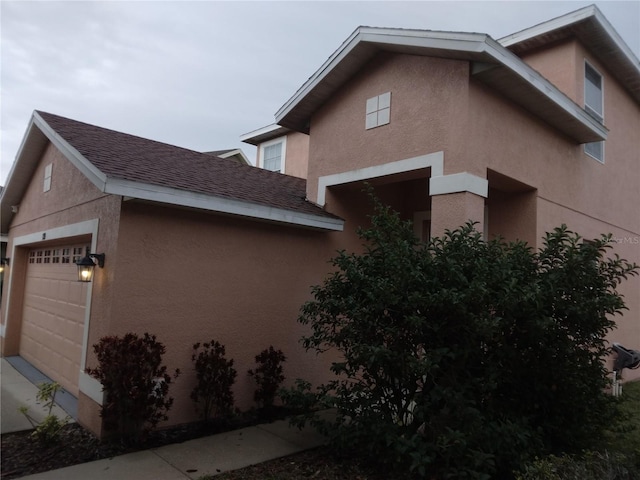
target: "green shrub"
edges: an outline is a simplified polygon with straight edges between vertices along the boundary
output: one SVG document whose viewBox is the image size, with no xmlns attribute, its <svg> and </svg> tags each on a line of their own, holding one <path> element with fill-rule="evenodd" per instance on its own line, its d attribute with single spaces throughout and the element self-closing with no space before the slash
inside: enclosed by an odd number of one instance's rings
<svg viewBox="0 0 640 480">
<path fill-rule="evenodd" d="M 42 422 L 37 422 L 30 416 L 28 407 L 23 406 L 18 409 L 24 415 L 34 428 L 34 430 L 31 435 L 39 441 L 45 444 L 49 444 L 53 443 L 59 439 L 62 428 L 68 424 L 70 417 L 68 416 L 63 419 L 59 419 L 52 411 L 55 404 L 55 400 L 56 394 L 63 389 L 57 382 L 47 382 L 39 384 L 36 396 L 37 403 L 43 402 L 43 407 L 47 413 Z"/>
<path fill-rule="evenodd" d="M 336 348 L 343 358 L 330 366 L 336 378 L 317 390 L 320 400 L 332 395 L 338 412 L 335 423 L 322 425 L 338 448 L 350 448 L 393 469 L 440 478 L 485 478 L 510 475 L 533 455 L 579 450 L 592 446 L 615 412 L 613 400 L 603 392 L 609 381 L 603 360 L 607 350 L 605 336 L 615 325 L 609 317 L 625 307 L 615 288 L 628 275 L 637 273 L 635 266 L 617 258 L 605 258 L 609 237 L 586 242 L 563 226 L 546 235 L 542 249 L 537 253 L 523 243 L 485 242 L 471 223 L 424 244 L 415 238 L 410 223 L 402 222 L 397 214 L 376 201 L 371 227 L 359 232 L 365 250 L 361 255 L 342 251 L 333 259 L 334 273 L 312 291 L 314 299 L 303 305 L 299 321 L 311 327 L 311 334 L 303 338 L 304 347 L 321 352 Z M 309 397 L 297 395 L 309 404 Z"/>
<path fill-rule="evenodd" d="M 194 344 L 192 357 L 195 367 L 197 383 L 191 393 L 191 398 L 196 404 L 200 404 L 199 410 L 204 421 L 209 422 L 212 418 L 231 414 L 234 402 L 234 397 L 231 389 L 235 381 L 237 373 L 233 366 L 234 361 L 225 359 L 225 347 L 216 341 L 212 340 L 208 343 L 202 344 L 198 343 Z"/>
<path fill-rule="evenodd" d="M 173 398 L 167 396 L 172 378 L 167 372 L 167 367 L 162 365 L 162 357 L 166 351 L 164 345 L 156 340 L 156 336 L 145 333 L 142 338 L 133 333 L 127 333 L 123 337 L 113 336 L 104 337 L 93 347 L 96 354 L 99 366 L 95 368 L 87 368 L 87 373 L 102 383 L 105 396 L 101 412 L 106 431 L 124 441 L 141 442 L 147 433 L 161 421 L 169 420 L 167 414 L 173 403 Z M 181 373 L 176 370 L 173 379 Z"/>
<path fill-rule="evenodd" d="M 248 374 L 253 377 L 257 384 L 257 388 L 254 394 L 254 400 L 265 409 L 267 409 L 273 406 L 277 392 L 284 379 L 282 363 L 286 361 L 286 357 L 281 350 L 275 350 L 271 345 L 254 358 L 258 365 L 255 370 L 249 370 Z"/>
</svg>

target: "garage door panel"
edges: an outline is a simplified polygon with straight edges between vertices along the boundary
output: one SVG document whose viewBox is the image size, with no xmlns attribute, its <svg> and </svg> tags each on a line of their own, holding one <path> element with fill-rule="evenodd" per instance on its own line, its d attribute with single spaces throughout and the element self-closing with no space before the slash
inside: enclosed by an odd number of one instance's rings
<svg viewBox="0 0 640 480">
<path fill-rule="evenodd" d="M 23 357 L 48 376 L 57 381 L 72 394 L 77 395 L 84 332 L 85 306 L 87 291 L 87 283 L 77 282 L 77 268 L 73 263 L 76 259 L 74 255 L 84 251 L 85 245 L 72 245 L 63 247 L 34 249 L 30 252 L 25 287 L 20 353 Z"/>
</svg>

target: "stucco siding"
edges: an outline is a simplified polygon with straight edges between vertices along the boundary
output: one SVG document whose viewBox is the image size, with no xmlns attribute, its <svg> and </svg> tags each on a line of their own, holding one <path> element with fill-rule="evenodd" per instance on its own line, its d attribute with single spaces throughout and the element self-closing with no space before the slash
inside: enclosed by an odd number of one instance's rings
<svg viewBox="0 0 640 480">
<path fill-rule="evenodd" d="M 538 49 L 532 52 L 528 52 L 521 57 L 526 63 L 536 70 L 576 103 L 582 104 L 584 95 L 580 87 L 582 83 L 577 80 L 584 74 L 584 68 L 578 54 L 579 43 L 575 40 L 570 39 L 555 44 L 548 48 Z"/>
<path fill-rule="evenodd" d="M 237 408 L 246 409 L 253 406 L 254 381 L 247 375 L 247 370 L 255 367 L 254 356 L 271 345 L 282 350 L 288 358 L 284 366 L 288 385 L 297 377 L 318 380 L 326 377 L 328 365 L 312 353 L 306 354 L 298 343 L 304 330 L 296 321 L 301 305 L 310 298 L 310 286 L 319 283 L 331 266 L 326 262 L 332 254 L 331 244 L 335 234 L 317 232 L 129 202 L 123 205 L 119 239 L 113 308 L 109 321 L 109 334 L 121 335 L 129 331 L 154 334 L 168 347 L 165 361 L 170 369 L 180 368 L 183 373 L 177 380 L 171 393 L 176 401 L 169 418 L 172 424 L 196 420 L 194 404 L 188 397 L 196 382 L 191 357 L 193 343 L 217 340 L 226 346 L 228 359 L 233 357 L 238 374 L 234 390 Z"/>
<path fill-rule="evenodd" d="M 287 136 L 286 161 L 285 166 L 285 174 L 301 178 L 307 178 L 309 149 L 309 136 L 305 134 L 297 132 L 289 132 Z"/>
<path fill-rule="evenodd" d="M 83 337 L 87 338 L 81 360 L 81 367 L 86 359 L 86 350 L 102 336 L 108 332 L 108 321 L 111 302 L 111 291 L 115 262 L 121 197 L 103 194 L 54 147 L 50 143 L 45 149 L 21 200 L 16 213 L 10 225 L 7 255 L 11 257 L 11 263 L 3 285 L 2 310 L 3 333 L 2 348 L 3 355 L 18 355 L 29 249 L 34 246 L 60 245 L 79 240 L 88 244 L 94 243 L 96 250 L 107 255 L 105 269 L 97 269 L 87 304 L 89 315 L 85 320 Z M 49 191 L 43 191 L 43 181 L 47 165 L 51 165 L 51 182 Z M 81 396 L 79 411 L 86 410 L 83 402 L 86 397 Z M 95 232 L 87 229 L 87 225 L 95 225 Z M 81 416 L 78 421 L 84 424 L 87 419 Z"/>
<path fill-rule="evenodd" d="M 311 119 L 308 199 L 317 199 L 317 183 L 318 177 L 396 161 L 443 150 L 452 158 L 463 156 L 465 144 L 459 139 L 466 134 L 468 83 L 469 68 L 467 62 L 408 55 L 379 54 L 325 104 Z M 386 92 L 391 92 L 390 124 L 368 130 L 364 129 L 366 100 Z M 445 159 L 445 174 L 447 166 Z"/>
<path fill-rule="evenodd" d="M 585 154 L 584 148 L 549 125 L 469 75 L 470 63 L 407 55 L 379 54 L 311 117 L 308 197 L 317 199 L 318 177 L 379 165 L 438 151 L 444 152 L 444 175 L 467 172 L 482 178 L 489 178 L 489 200 L 464 192 L 431 196 L 431 232 L 437 235 L 447 228 L 455 228 L 468 219 L 483 221 L 483 204 L 488 207 L 488 232 L 490 236 L 505 235 L 509 240 L 521 239 L 540 247 L 543 234 L 564 223 L 587 239 L 611 232 L 616 240 L 612 252 L 640 264 L 640 215 L 637 210 L 640 185 L 640 112 L 638 105 L 613 77 L 576 41 L 567 41 L 526 57 L 538 69 L 580 106 L 584 100 L 584 61 L 585 57 L 604 77 L 604 124 L 609 129 L 604 164 Z M 640 279 L 632 276 L 620 288 L 630 309 L 618 320 L 619 328 L 610 339 L 625 339 L 633 349 L 640 340 Z M 363 121 L 366 99 L 391 91 L 390 124 L 367 130 Z M 340 200 L 341 188 L 328 187 L 326 209 L 337 212 L 349 221 L 350 215 Z M 494 184 L 488 170 L 519 187 L 513 191 Z M 636 372 L 626 375 L 635 378 Z"/>
</svg>

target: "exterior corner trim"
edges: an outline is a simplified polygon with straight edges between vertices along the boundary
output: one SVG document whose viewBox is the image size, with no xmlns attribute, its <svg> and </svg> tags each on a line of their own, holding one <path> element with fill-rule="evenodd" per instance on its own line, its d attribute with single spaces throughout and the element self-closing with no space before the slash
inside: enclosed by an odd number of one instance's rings
<svg viewBox="0 0 640 480">
<path fill-rule="evenodd" d="M 430 177 L 429 190 L 431 196 L 448 194 L 452 193 L 467 192 L 486 198 L 488 197 L 488 180 L 466 172 L 463 172 L 454 174 L 435 176 Z"/>
</svg>

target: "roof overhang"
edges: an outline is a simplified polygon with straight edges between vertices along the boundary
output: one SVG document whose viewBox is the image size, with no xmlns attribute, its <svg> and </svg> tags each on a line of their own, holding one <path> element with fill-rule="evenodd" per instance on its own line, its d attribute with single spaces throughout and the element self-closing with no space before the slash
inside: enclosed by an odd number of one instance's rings
<svg viewBox="0 0 640 480">
<path fill-rule="evenodd" d="M 309 121 L 313 113 L 374 56 L 381 52 L 390 52 L 461 60 L 470 62 L 473 77 L 495 89 L 511 100 L 578 143 L 586 143 L 607 139 L 607 129 L 546 79 L 506 48 L 485 34 L 359 27 L 300 89 L 276 112 L 276 122 L 284 127 L 305 133 L 309 133 Z"/>
<path fill-rule="evenodd" d="M 623 85 L 636 101 L 640 103 L 640 62 L 633 52 L 605 17 L 594 4 L 581 9 L 510 35 L 498 40 L 499 43 L 518 55 L 569 38 L 576 38 L 608 69 L 609 73 Z"/>
<path fill-rule="evenodd" d="M 276 124 L 272 124 L 240 136 L 240 140 L 245 143 L 257 146 L 259 144 L 272 139 L 283 136 L 290 132 L 290 129 Z"/>
<path fill-rule="evenodd" d="M 49 141 L 101 191 L 108 194 L 120 195 L 129 199 L 137 199 L 225 214 L 237 215 L 248 218 L 305 227 L 320 230 L 341 231 L 344 224 L 343 220 L 333 216 L 316 215 L 230 198 L 205 194 L 140 182 L 135 182 L 107 176 L 86 159 L 82 154 L 59 135 L 53 129 L 38 113 L 34 112 L 0 198 L 1 232 L 7 233 L 14 214 L 12 206 L 19 205 Z"/>
</svg>

